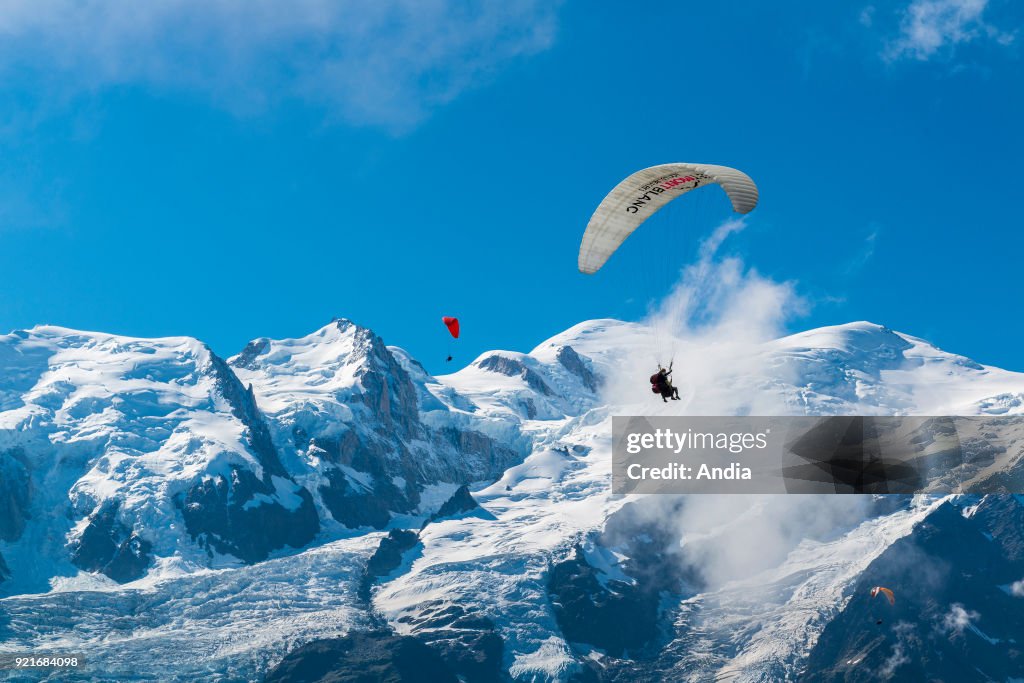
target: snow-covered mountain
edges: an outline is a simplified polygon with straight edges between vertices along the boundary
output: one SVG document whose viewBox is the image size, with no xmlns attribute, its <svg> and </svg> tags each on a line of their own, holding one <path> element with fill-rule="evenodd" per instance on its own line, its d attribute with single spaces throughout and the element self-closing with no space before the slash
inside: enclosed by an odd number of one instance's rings
<svg viewBox="0 0 1024 683">
<path fill-rule="evenodd" d="M 433 381 L 422 367 L 400 348 L 388 348 L 372 331 L 340 319 L 305 338 L 281 340 L 257 339 L 229 361 L 237 376 L 250 387 L 270 423 L 274 444 L 293 476 L 311 491 L 323 520 L 333 520 L 346 527 L 385 527 L 395 513 L 414 514 L 436 508 L 438 490 L 449 495 L 461 484 L 479 480 L 491 480 L 523 457 L 530 445 L 505 425 L 476 416 L 457 391 L 430 391 Z"/>
<path fill-rule="evenodd" d="M 301 339 L 256 339 L 226 362 L 194 338 L 137 339 L 44 326 L 0 337 L 0 596 L 0 652 L 87 651 L 91 671 L 53 673 L 53 680 L 254 680 L 301 680 L 311 672 L 374 664 L 381 671 L 411 666 L 473 680 L 841 680 L 859 660 L 866 675 L 929 673 L 938 656 L 984 658 L 975 669 L 993 677 L 1024 677 L 1011 611 L 1024 605 L 1013 582 L 1023 578 L 1019 498 L 670 496 L 624 497 L 610 495 L 612 414 L 1017 415 L 1024 413 L 1024 375 L 988 367 L 871 323 L 852 323 L 745 346 L 672 339 L 683 402 L 653 401 L 645 381 L 665 336 L 639 324 L 604 319 L 580 324 L 525 353 L 494 350 L 452 375 L 432 377 L 409 354 L 348 320 L 337 320 Z M 905 621 L 863 626 L 860 604 L 865 581 L 903 581 L 893 562 L 916 551 L 951 570 L 935 579 L 938 602 L 912 590 Z M 1002 564 L 985 572 L 963 562 L 944 537 L 976 545 Z M 1024 469 L 1018 441 L 989 456 L 987 474 Z M 921 634 L 951 614 L 976 628 L 954 627 L 951 647 Z M 948 587 L 953 580 L 969 586 L 956 610 Z"/>
<path fill-rule="evenodd" d="M 303 547 L 318 533 L 318 523 L 310 495 L 285 470 L 271 442 L 267 424 L 254 399 L 223 360 L 197 340 L 184 338 L 143 340 L 50 327 L 41 327 L 0 337 L 0 468 L 5 474 L 0 486 L 5 504 L 1 537 L 12 591 L 33 592 L 46 589 L 51 578 L 95 571 L 122 582 L 142 577 L 153 565 L 168 562 L 204 566 L 225 553 L 254 563 L 281 546 Z"/>
</svg>

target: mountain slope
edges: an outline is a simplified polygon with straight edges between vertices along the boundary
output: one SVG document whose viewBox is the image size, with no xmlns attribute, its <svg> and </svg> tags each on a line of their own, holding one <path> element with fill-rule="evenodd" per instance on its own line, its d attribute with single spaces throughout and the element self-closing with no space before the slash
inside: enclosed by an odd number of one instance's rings
<svg viewBox="0 0 1024 683">
<path fill-rule="evenodd" d="M 817 643 L 831 623 L 841 621 L 868 568 L 941 508 L 941 498 L 883 498 L 849 505 L 850 497 L 617 497 L 610 494 L 610 420 L 614 414 L 956 414 L 1013 416 L 1023 413 L 1024 376 L 979 364 L 874 324 L 854 323 L 741 346 L 690 338 L 675 340 L 675 376 L 685 400 L 662 404 L 646 385 L 664 338 L 643 325 L 603 319 L 580 324 L 526 352 L 490 351 L 454 374 L 433 378 L 406 352 L 347 320 L 337 320 L 303 338 L 255 340 L 226 363 L 192 339 L 141 340 L 49 327 L 0 337 L 0 592 L 0 651 L 87 647 L 102 665 L 117 668 L 121 657 L 148 663 L 136 680 L 249 680 L 301 644 L 360 630 L 416 637 L 466 680 L 699 679 L 711 675 L 746 681 L 796 677 L 832 651 Z M 1013 508 L 987 503 L 976 511 L 1008 557 L 1016 551 Z M 1020 470 L 1020 453 L 992 451 L 975 477 Z M 70 621 L 50 617 L 70 604 L 81 606 Z M 615 630 L 628 619 L 637 632 L 624 640 Z M 403 528 L 400 544 L 374 530 Z M 146 649 L 147 638 L 168 639 L 168 647 Z M 371 654 L 380 648 L 357 638 L 360 649 Z"/>
<path fill-rule="evenodd" d="M 789 411 L 800 414 L 880 413 L 884 414 L 1004 412 L 1008 401 L 996 397 L 1018 394 L 1024 387 L 1024 376 L 980 365 L 876 325 L 860 323 L 810 332 L 763 344 L 757 353 L 761 375 L 730 375 L 729 368 L 718 369 L 709 385 L 691 386 L 684 405 L 660 404 L 622 388 L 622 375 L 645 391 L 653 334 L 641 326 L 615 321 L 592 321 L 578 326 L 542 344 L 530 354 L 487 353 L 463 371 L 438 379 L 494 415 L 516 415 L 534 438 L 534 453 L 494 484 L 473 493 L 494 520 L 469 517 L 428 528 L 422 554 L 406 573 L 380 589 L 375 602 L 400 632 L 425 635 L 445 625 L 420 616 L 425 605 L 453 603 L 493 621 L 506 646 L 504 665 L 515 677 L 560 679 L 580 672 L 588 651 L 568 643 L 560 633 L 545 585 L 549 564 L 568 558 L 575 544 L 589 538 L 619 511 L 624 501 L 609 494 L 611 414 L 673 414 L 698 412 L 693 394 L 704 396 L 708 406 L 718 406 L 726 394 L 739 398 L 738 407 L 778 404 L 780 398 Z M 790 673 L 857 573 L 887 546 L 877 540 L 908 533 L 923 511 L 895 523 L 896 535 L 878 537 L 871 522 L 853 529 L 847 541 L 851 562 L 843 571 L 832 570 L 832 584 L 803 622 L 791 614 L 784 619 L 800 631 L 782 651 L 782 631 L 764 639 L 767 649 L 750 646 L 723 656 L 718 666 L 761 671 L 774 660 Z M 597 396 L 568 381 L 568 373 L 553 362 L 560 348 L 572 348 L 607 388 Z M 831 562 L 823 557 L 801 560 L 792 580 L 822 573 Z M 762 611 L 746 614 L 751 625 L 767 617 L 766 609 L 793 612 L 795 603 L 767 601 Z M 745 590 L 711 597 L 731 610 Z M 575 401 L 560 415 L 553 409 L 558 401 Z M 541 388 L 565 385 L 565 393 Z M 708 377 L 695 372 L 697 382 Z M 836 551 L 819 546 L 819 553 Z"/>
<path fill-rule="evenodd" d="M 0 336 L 0 468 L 15 475 L 3 480 L 7 510 L 0 550 L 7 559 L 13 591 L 44 590 L 49 577 L 72 574 L 76 568 L 103 573 L 119 582 L 138 578 L 163 558 L 175 557 L 188 563 L 207 563 L 228 552 L 249 562 L 265 559 L 270 552 L 285 545 L 302 546 L 315 536 L 318 526 L 310 495 L 289 477 L 271 444 L 267 426 L 252 397 L 225 364 L 203 344 L 189 337 L 148 340 L 46 327 Z"/>
<path fill-rule="evenodd" d="M 527 444 L 517 441 L 515 432 L 495 430 L 468 410 L 454 408 L 467 402 L 453 392 L 434 397 L 426 386 L 432 381 L 419 364 L 400 349 L 387 347 L 375 333 L 345 320 L 338 320 L 299 340 L 255 340 L 229 362 L 241 380 L 253 387 L 256 398 L 272 424 L 274 442 L 296 477 L 313 492 L 324 520 L 334 520 L 351 529 L 366 526 L 382 529 L 395 513 L 419 513 L 424 492 L 438 487 L 450 494 L 463 482 L 492 479 L 521 457 Z"/>
</svg>

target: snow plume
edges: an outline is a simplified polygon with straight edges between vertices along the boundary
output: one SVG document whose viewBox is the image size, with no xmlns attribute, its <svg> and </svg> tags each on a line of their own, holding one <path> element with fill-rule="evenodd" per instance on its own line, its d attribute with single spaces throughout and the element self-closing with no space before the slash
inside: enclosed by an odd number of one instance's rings
<svg viewBox="0 0 1024 683">
<path fill-rule="evenodd" d="M 879 680 L 891 680 L 900 666 L 910 661 L 906 652 L 911 640 L 916 638 L 913 625 L 906 622 L 899 622 L 892 629 L 896 639 L 890 655 L 885 661 L 878 672 Z"/>
<path fill-rule="evenodd" d="M 729 236 L 745 229 L 745 220 L 729 220 L 719 226 L 702 245 L 698 261 L 684 269 L 680 280 L 649 319 L 651 327 L 676 341 L 675 362 L 679 372 L 678 384 L 685 384 L 691 399 L 686 407 L 693 414 L 735 414 L 736 410 L 736 378 L 759 375 L 761 359 L 758 346 L 783 334 L 786 321 L 804 310 L 804 302 L 796 293 L 792 283 L 774 281 L 761 275 L 736 256 L 719 256 L 722 246 Z M 765 414 L 782 413 L 786 410 L 772 391 L 766 391 L 750 397 L 751 403 L 742 412 Z M 694 405 L 693 396 L 700 397 L 700 406 Z"/>
<path fill-rule="evenodd" d="M 730 236 L 746 228 L 743 218 L 722 223 L 701 245 L 699 260 L 683 269 L 680 280 L 644 323 L 653 330 L 651 354 L 637 353 L 623 359 L 606 383 L 609 404 L 618 406 L 619 414 L 647 414 L 663 408 L 666 415 L 788 414 L 790 410 L 774 387 L 749 383 L 749 378 L 763 376 L 762 344 L 783 335 L 786 322 L 804 311 L 805 303 L 791 282 L 777 282 L 758 273 L 736 255 L 722 256 L 722 247 Z M 753 575 L 778 564 L 805 538 L 822 537 L 862 521 L 868 504 L 862 496 L 737 496 L 690 496 L 683 499 L 673 496 L 650 496 L 638 506 L 649 520 L 661 518 L 673 538 L 682 539 L 683 548 L 675 555 L 709 587 L 717 587 L 729 581 Z M 652 400 L 645 378 L 654 371 L 653 357 L 668 350 L 662 364 L 674 355 L 674 380 L 684 400 L 667 404 Z"/>
<path fill-rule="evenodd" d="M 722 223 L 701 245 L 699 260 L 683 270 L 681 279 L 651 316 L 649 322 L 681 337 L 712 342 L 728 342 L 740 344 L 758 343 L 780 335 L 788 318 L 803 310 L 803 302 L 795 293 L 792 283 L 775 282 L 748 268 L 738 256 L 719 256 L 722 246 L 729 236 L 746 228 L 745 219 L 739 218 Z"/>
<path fill-rule="evenodd" d="M 691 587 L 701 591 L 714 591 L 733 581 L 747 579 L 781 564 L 801 542 L 829 539 L 854 527 L 868 515 L 870 502 L 864 496 L 706 495 L 652 495 L 638 498 L 625 507 L 607 530 L 606 544 L 612 546 L 623 544 L 625 539 L 640 533 L 648 535 L 652 526 L 661 532 L 655 535 L 666 545 L 660 551 L 676 561 L 680 575 L 694 582 Z"/>
<path fill-rule="evenodd" d="M 721 256 L 721 247 L 729 236 L 746 228 L 743 218 L 722 223 L 702 244 L 698 260 L 683 269 L 680 279 L 665 298 L 656 304 L 644 324 L 652 329 L 649 353 L 637 353 L 624 360 L 606 383 L 606 396 L 610 405 L 636 404 L 651 405 L 650 389 L 639 378 L 647 378 L 655 369 L 655 360 L 664 365 L 674 360 L 674 381 L 681 389 L 683 403 L 673 405 L 673 414 L 727 415 L 742 412 L 750 414 L 785 414 L 786 407 L 772 390 L 749 392 L 737 385 L 737 379 L 761 376 L 759 345 L 782 335 L 789 320 L 804 311 L 805 303 L 791 282 L 777 282 L 748 267 L 739 256 Z M 745 394 L 746 405 L 737 406 L 737 397 Z"/>
<path fill-rule="evenodd" d="M 716 589 L 730 581 L 748 578 L 778 565 L 805 539 L 822 539 L 852 527 L 862 521 L 868 512 L 869 501 L 863 496 L 845 496 L 723 495 L 719 496 L 690 496 L 674 520 L 679 527 L 683 545 L 680 557 L 685 564 L 697 573 L 707 589 Z"/>
<path fill-rule="evenodd" d="M 971 610 L 967 610 L 962 604 L 954 603 L 951 607 L 948 613 L 944 615 L 941 630 L 945 633 L 958 636 L 962 635 L 965 629 L 971 628 L 973 624 L 980 616 L 978 612 Z"/>
</svg>

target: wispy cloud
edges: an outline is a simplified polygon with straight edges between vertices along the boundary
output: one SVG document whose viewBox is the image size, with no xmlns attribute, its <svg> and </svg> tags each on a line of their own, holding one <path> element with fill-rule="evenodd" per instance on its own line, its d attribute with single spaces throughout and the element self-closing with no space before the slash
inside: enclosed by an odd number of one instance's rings
<svg viewBox="0 0 1024 683">
<path fill-rule="evenodd" d="M 298 99 L 322 108 L 329 119 L 403 132 L 421 122 L 432 110 L 488 79 L 508 63 L 551 47 L 557 28 L 557 4 L 540 0 L 509 0 L 498 3 L 466 3 L 453 0 L 397 0 L 385 3 L 348 0 L 154 0 L 114 3 L 97 0 L 12 0 L 0 6 L 0 74 L 9 90 L 12 81 L 63 99 L 113 86 L 131 85 L 197 93 L 235 112 L 259 112 L 285 99 Z"/>
<path fill-rule="evenodd" d="M 898 35 L 887 43 L 882 54 L 883 58 L 891 62 L 906 58 L 925 61 L 950 54 L 956 47 L 974 42 L 991 41 L 1001 45 L 1011 45 L 1015 39 L 1015 34 L 1001 29 L 986 19 L 985 15 L 989 0 L 914 0 L 902 11 Z M 861 15 L 861 23 L 867 26 L 873 25 L 873 7 L 870 13 Z"/>
<path fill-rule="evenodd" d="M 873 25 L 876 8 L 872 5 L 863 8 L 859 15 L 859 21 L 861 25 L 869 28 Z"/>
<path fill-rule="evenodd" d="M 862 270 L 875 254 L 878 239 L 881 232 L 881 227 L 873 223 L 869 228 L 869 231 L 865 237 L 863 245 L 860 249 L 847 263 L 844 270 L 847 275 L 852 275 Z"/>
<path fill-rule="evenodd" d="M 659 303 L 658 310 L 651 316 L 651 324 L 671 331 L 677 336 L 693 339 L 699 337 L 715 339 L 716 343 L 724 339 L 743 340 L 758 343 L 777 337 L 783 330 L 789 318 L 804 312 L 804 300 L 796 293 L 794 283 L 772 281 L 750 268 L 738 257 L 720 255 L 721 247 L 728 237 L 745 229 L 746 223 L 744 217 L 723 222 L 701 243 L 699 260 L 685 268 L 680 279 L 666 298 Z"/>
<path fill-rule="evenodd" d="M 883 680 L 890 680 L 896 675 L 896 671 L 903 665 L 910 661 L 907 651 L 917 638 L 912 625 L 906 622 L 899 622 L 892 629 L 895 639 L 889 656 L 883 663 L 878 673 L 878 679 Z"/>
</svg>

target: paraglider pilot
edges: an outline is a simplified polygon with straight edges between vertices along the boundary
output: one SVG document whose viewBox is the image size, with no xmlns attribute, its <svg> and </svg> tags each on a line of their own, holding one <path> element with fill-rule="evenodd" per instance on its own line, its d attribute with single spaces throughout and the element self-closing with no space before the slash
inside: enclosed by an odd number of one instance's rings
<svg viewBox="0 0 1024 683">
<path fill-rule="evenodd" d="M 650 377 L 650 381 L 652 385 L 652 392 L 662 395 L 663 401 L 667 403 L 668 399 L 676 400 L 680 400 L 678 389 L 673 386 L 670 379 L 672 372 L 672 365 L 671 362 L 668 369 L 659 366 L 658 372 Z"/>
</svg>

